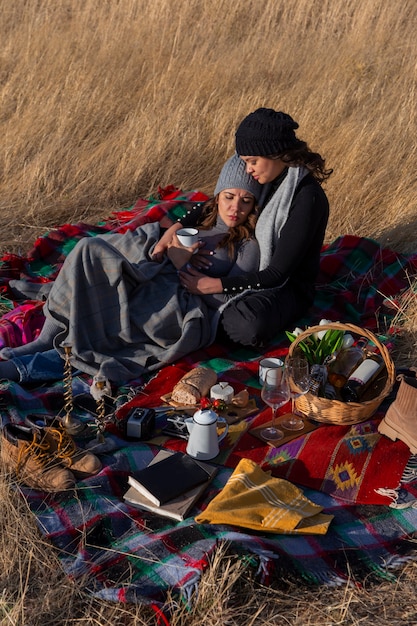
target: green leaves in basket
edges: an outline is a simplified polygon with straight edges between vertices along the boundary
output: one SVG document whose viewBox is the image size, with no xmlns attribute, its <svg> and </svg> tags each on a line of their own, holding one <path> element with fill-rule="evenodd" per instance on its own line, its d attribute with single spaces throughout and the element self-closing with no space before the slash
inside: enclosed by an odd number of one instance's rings
<svg viewBox="0 0 417 626">
<path fill-rule="evenodd" d="M 327 357 L 340 349 L 343 344 L 344 330 L 329 330 L 324 331 L 320 339 L 316 334 L 312 334 L 298 343 L 298 346 L 303 353 L 310 364 L 323 364 Z M 297 337 L 296 334 L 285 331 L 287 336 L 291 343 L 295 341 Z"/>
<path fill-rule="evenodd" d="M 343 344 L 344 331 L 340 330 L 328 330 L 322 339 L 320 340 L 319 353 L 321 360 L 318 362 L 322 363 L 326 358 L 328 356 L 339 350 Z"/>
</svg>

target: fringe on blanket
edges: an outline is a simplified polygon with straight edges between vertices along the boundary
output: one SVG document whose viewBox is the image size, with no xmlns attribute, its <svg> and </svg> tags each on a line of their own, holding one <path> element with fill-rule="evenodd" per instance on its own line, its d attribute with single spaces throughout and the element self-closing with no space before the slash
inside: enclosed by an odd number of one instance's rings
<svg viewBox="0 0 417 626">
<path fill-rule="evenodd" d="M 410 458 L 404 470 L 402 478 L 400 483 L 411 483 L 417 479 L 417 454 L 415 454 L 410 456 Z"/>
<path fill-rule="evenodd" d="M 417 454 L 410 456 L 401 478 L 399 487 L 396 489 L 389 489 L 381 488 L 374 490 L 377 494 L 385 496 L 391 500 L 390 508 L 402 509 L 411 508 L 417 508 L 417 498 L 411 493 L 401 487 L 401 484 L 405 483 L 409 484 L 417 480 Z"/>
</svg>

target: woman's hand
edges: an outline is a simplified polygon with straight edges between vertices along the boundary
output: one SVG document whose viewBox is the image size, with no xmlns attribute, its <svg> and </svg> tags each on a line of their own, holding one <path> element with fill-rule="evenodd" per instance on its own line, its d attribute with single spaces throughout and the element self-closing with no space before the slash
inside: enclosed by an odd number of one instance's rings
<svg viewBox="0 0 417 626">
<path fill-rule="evenodd" d="M 183 227 L 180 222 L 175 223 L 167 229 L 160 239 L 155 245 L 151 254 L 151 257 L 153 261 L 161 263 L 163 260 L 168 247 L 172 240 L 177 230 Z M 178 245 L 180 243 L 177 241 Z"/>
<path fill-rule="evenodd" d="M 161 240 L 159 240 L 155 245 L 151 255 L 152 260 L 157 262 L 160 263 L 162 262 L 167 248 L 167 244 Z"/>
<path fill-rule="evenodd" d="M 202 270 L 206 270 L 210 268 L 212 264 L 211 257 L 215 253 L 211 250 L 204 250 L 205 242 L 199 242 L 199 247 L 190 260 L 190 264 L 197 269 Z"/>
<path fill-rule="evenodd" d="M 187 265 L 186 271 L 182 270 L 179 273 L 180 283 L 191 293 L 198 295 L 221 293 L 223 290 L 221 280 L 217 278 L 208 277 L 189 265 Z"/>
<path fill-rule="evenodd" d="M 176 233 L 174 233 L 170 242 L 167 247 L 167 255 L 170 260 L 177 269 L 181 268 L 188 263 L 193 255 L 195 250 L 198 249 L 199 243 L 194 244 L 188 247 L 182 246 L 178 239 Z"/>
</svg>

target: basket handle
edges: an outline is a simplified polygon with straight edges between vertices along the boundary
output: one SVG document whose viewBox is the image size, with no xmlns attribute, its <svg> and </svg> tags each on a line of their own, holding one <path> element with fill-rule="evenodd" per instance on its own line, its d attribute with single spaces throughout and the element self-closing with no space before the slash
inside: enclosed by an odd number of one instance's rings
<svg viewBox="0 0 417 626">
<path fill-rule="evenodd" d="M 327 324 L 313 326 L 300 333 L 290 345 L 288 356 L 291 357 L 295 349 L 299 343 L 311 335 L 316 332 L 328 330 L 340 330 L 346 332 L 350 332 L 367 338 L 375 344 L 384 360 L 388 373 L 388 378 L 394 380 L 394 369 L 390 355 L 387 349 L 372 332 L 366 329 L 363 329 L 350 323 L 332 322 Z"/>
</svg>

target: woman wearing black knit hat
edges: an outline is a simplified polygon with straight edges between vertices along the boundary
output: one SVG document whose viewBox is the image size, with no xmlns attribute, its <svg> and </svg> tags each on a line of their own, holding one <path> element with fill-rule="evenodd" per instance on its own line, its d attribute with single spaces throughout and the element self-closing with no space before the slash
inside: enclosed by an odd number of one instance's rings
<svg viewBox="0 0 417 626">
<path fill-rule="evenodd" d="M 315 281 L 318 273 L 320 256 L 329 214 L 328 200 L 320 184 L 330 176 L 332 170 L 326 169 L 324 159 L 317 153 L 311 151 L 305 142 L 299 139 L 295 133 L 299 125 L 286 113 L 266 108 L 260 108 L 247 116 L 240 124 L 236 132 L 236 151 L 246 164 L 246 171 L 264 186 L 260 202 L 262 210 L 255 231 L 261 250 L 259 271 L 246 275 L 216 279 L 204 277 L 192 268 L 186 280 L 188 289 L 194 293 L 218 293 L 219 287 L 216 281 L 220 281 L 224 293 L 230 295 L 231 299 L 222 313 L 221 324 L 227 335 L 234 341 L 246 345 L 263 346 L 279 331 L 287 328 L 305 314 L 313 302 Z"/>
</svg>

